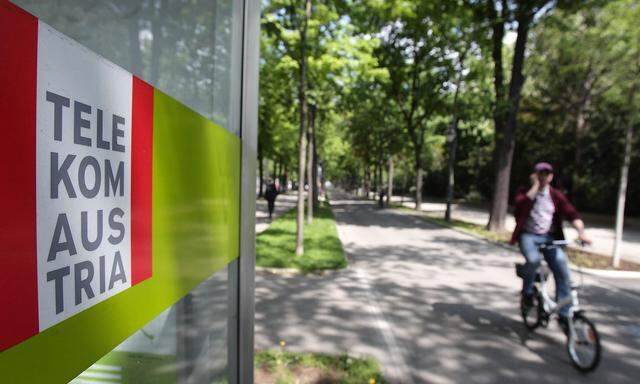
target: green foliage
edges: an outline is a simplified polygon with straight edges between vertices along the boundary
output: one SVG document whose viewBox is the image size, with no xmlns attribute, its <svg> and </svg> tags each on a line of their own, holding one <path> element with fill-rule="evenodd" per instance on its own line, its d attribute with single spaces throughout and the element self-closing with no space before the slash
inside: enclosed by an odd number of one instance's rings
<svg viewBox="0 0 640 384">
<path fill-rule="evenodd" d="M 280 268 L 294 268 L 306 272 L 330 269 L 338 269 L 346 267 L 347 263 L 337 231 L 333 215 L 328 205 L 321 205 L 312 224 L 305 224 L 304 252 L 303 256 L 295 256 L 296 222 L 295 210 L 290 211 L 274 221 L 267 230 L 258 235 L 256 241 L 256 264 L 261 267 Z"/>
<path fill-rule="evenodd" d="M 312 1 L 313 10 L 307 33 L 307 49 L 308 55 L 307 76 L 308 88 L 306 93 L 308 103 L 316 108 L 316 143 L 321 163 L 327 167 L 327 175 L 341 179 L 348 176 L 353 167 L 353 161 L 348 155 L 350 149 L 341 128 L 344 113 L 342 101 L 343 93 L 348 88 L 355 71 L 370 60 L 366 57 L 371 48 L 361 40 L 354 39 L 348 20 L 344 18 L 342 3 L 333 1 Z M 296 167 L 297 129 L 299 124 L 298 103 L 298 80 L 300 64 L 300 32 L 302 17 L 302 1 L 288 0 L 273 0 L 265 3 L 262 20 L 263 25 L 261 74 L 267 74 L 269 78 L 261 79 L 260 130 L 260 155 L 285 165 L 289 169 Z"/>
<path fill-rule="evenodd" d="M 514 162 L 514 186 L 525 183 L 532 163 L 545 159 L 556 164 L 556 185 L 567 190 L 578 207 L 584 210 L 613 213 L 615 206 L 624 139 L 623 126 L 629 120 L 638 125 L 638 98 L 631 106 L 627 101 L 630 88 L 638 86 L 640 62 L 638 51 L 640 43 L 640 29 L 636 22 L 640 14 L 638 3 L 634 1 L 619 0 L 567 12 L 558 10 L 535 29 L 534 49 L 528 70 L 531 80 L 523 96 L 523 106 L 520 118 L 523 129 L 518 133 L 516 148 L 522 148 Z M 629 201 L 640 199 L 640 185 L 634 183 L 640 176 L 638 166 L 630 169 Z M 640 214 L 640 206 L 633 204 L 627 206 L 631 214 Z M 633 153 L 632 164 L 640 160 L 637 148 Z"/>
<path fill-rule="evenodd" d="M 416 159 L 425 171 L 425 194 L 444 197 L 447 182 L 448 132 L 454 113 L 458 120 L 455 197 L 460 198 L 489 199 L 494 171 L 492 158 L 495 138 L 492 114 L 495 102 L 491 48 L 491 25 L 486 13 L 490 1 L 313 0 L 314 11 L 309 32 L 309 102 L 318 107 L 317 147 L 325 178 L 350 189 L 362 186 L 365 170 L 384 169 L 390 156 L 395 160 L 395 191 L 408 193 L 415 190 Z M 524 5 L 536 8 L 545 3 L 550 4 L 532 23 L 525 68 L 526 81 L 521 97 L 511 188 L 527 183 L 532 164 L 543 159 L 557 165 L 556 186 L 567 190 L 579 209 L 612 213 L 615 203 L 626 121 L 639 125 L 638 96 L 630 106 L 627 95 L 640 79 L 638 60 L 640 43 L 640 5 L 634 0 L 598 1 L 560 1 L 553 3 L 541 0 Z M 298 118 L 297 109 L 298 29 L 302 0 L 269 0 L 264 7 L 260 126 L 265 157 L 294 167 Z M 640 200 L 640 167 L 631 166 L 628 201 Z M 509 66 L 514 43 L 503 43 L 503 65 Z M 509 9 L 506 16 L 511 21 L 523 1 L 505 1 Z M 635 142 L 631 164 L 640 161 L 640 150 Z M 629 213 L 640 214 L 640 204 L 627 204 Z M 507 36 L 513 35 L 517 24 L 507 22 Z"/>
</svg>

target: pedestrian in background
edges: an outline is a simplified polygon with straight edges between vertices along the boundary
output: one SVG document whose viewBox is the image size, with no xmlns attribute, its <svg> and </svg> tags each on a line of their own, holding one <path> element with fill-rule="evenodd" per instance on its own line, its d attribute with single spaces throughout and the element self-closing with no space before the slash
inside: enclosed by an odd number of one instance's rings
<svg viewBox="0 0 640 384">
<path fill-rule="evenodd" d="M 275 208 L 275 201 L 278 194 L 278 190 L 276 184 L 271 180 L 269 180 L 265 194 L 265 197 L 268 203 L 269 219 L 271 219 Z"/>
</svg>

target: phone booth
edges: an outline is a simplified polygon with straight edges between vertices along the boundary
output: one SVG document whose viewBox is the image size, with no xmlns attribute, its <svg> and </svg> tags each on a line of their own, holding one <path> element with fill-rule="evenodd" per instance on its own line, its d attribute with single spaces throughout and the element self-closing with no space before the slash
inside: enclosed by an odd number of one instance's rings
<svg viewBox="0 0 640 384">
<path fill-rule="evenodd" d="M 253 379 L 253 311 L 255 167 L 257 131 L 259 6 L 258 0 L 131 0 L 113 1 L 59 0 L 0 0 L 0 110 L 3 137 L 0 155 L 0 203 L 4 218 L 0 223 L 0 370 L 3 383 L 251 383 Z"/>
</svg>

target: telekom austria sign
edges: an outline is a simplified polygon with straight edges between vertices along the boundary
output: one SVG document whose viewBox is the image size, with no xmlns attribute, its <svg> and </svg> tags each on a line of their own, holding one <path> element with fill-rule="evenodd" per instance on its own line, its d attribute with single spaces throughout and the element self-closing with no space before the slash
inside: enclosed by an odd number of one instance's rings
<svg viewBox="0 0 640 384">
<path fill-rule="evenodd" d="M 44 23 L 38 23 L 38 50 L 36 126 L 36 208 L 38 311 L 39 330 L 45 329 L 152 276 L 152 267 L 148 233 L 151 221 L 150 200 L 150 174 L 152 170 L 149 152 L 142 149 L 151 146 L 151 129 L 149 116 L 148 86 L 120 68 L 110 65 L 96 55 L 64 38 Z M 134 129 L 136 137 L 132 140 Z"/>
<path fill-rule="evenodd" d="M 29 42 L 37 46 L 36 70 L 18 86 L 35 83 L 35 87 L 15 89 L 11 92 L 35 92 L 35 117 L 22 115 L 9 120 L 30 120 L 35 126 L 29 136 L 31 148 L 15 147 L 16 151 L 30 150 L 33 156 L 11 166 L 24 175 L 30 174 L 32 178 L 22 185 L 30 190 L 13 192 L 28 194 L 36 192 L 28 211 L 12 212 L 10 217 L 29 214 L 35 214 L 35 226 L 31 226 L 36 242 L 32 261 L 24 258 L 20 267 L 22 278 L 13 282 L 11 286 L 20 300 L 13 330 L 1 340 L 3 348 L 14 337 L 18 337 L 15 327 L 24 329 L 20 334 L 21 338 L 48 328 L 152 276 L 152 263 L 149 231 L 151 224 L 151 143 L 152 137 L 151 114 L 152 90 L 150 86 L 60 34 L 45 23 L 37 22 Z M 16 60 L 25 59 L 25 55 L 15 55 Z M 28 244 L 14 244 L 19 250 Z M 22 186 L 9 184 L 4 187 L 17 188 Z M 13 228 L 22 231 L 27 228 Z"/>
<path fill-rule="evenodd" d="M 0 111 L 3 139 L 0 159 L 0 285 L 0 370 L 15 382 L 36 382 L 39 377 L 30 366 L 60 379 L 71 378 L 236 257 L 239 251 L 239 205 L 240 139 L 175 100 L 65 36 L 9 2 L 0 0 Z M 53 344 L 61 352 L 59 357 L 49 349 Z"/>
</svg>

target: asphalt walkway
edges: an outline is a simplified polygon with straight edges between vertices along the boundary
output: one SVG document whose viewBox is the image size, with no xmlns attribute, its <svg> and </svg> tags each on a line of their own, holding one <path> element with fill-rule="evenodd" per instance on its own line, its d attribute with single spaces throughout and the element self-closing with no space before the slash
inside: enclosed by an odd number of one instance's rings
<svg viewBox="0 0 640 384">
<path fill-rule="evenodd" d="M 588 377 L 578 373 L 571 365 L 565 351 L 563 336 L 555 324 L 532 335 L 526 331 L 518 314 L 519 281 L 513 272 L 513 263 L 521 259 L 517 253 L 452 230 L 434 226 L 407 212 L 396 210 L 378 210 L 372 202 L 349 200 L 336 194 L 332 205 L 338 221 L 338 231 L 350 263 L 348 268 L 328 276 L 306 277 L 256 276 L 256 347 L 261 349 L 276 348 L 282 339 L 290 350 L 375 356 L 382 364 L 386 375 L 392 383 L 541 383 L 637 383 L 640 373 L 640 289 L 637 280 L 613 280 L 584 276 L 581 298 L 590 316 L 598 325 L 604 343 L 604 354 L 601 367 Z"/>
</svg>

